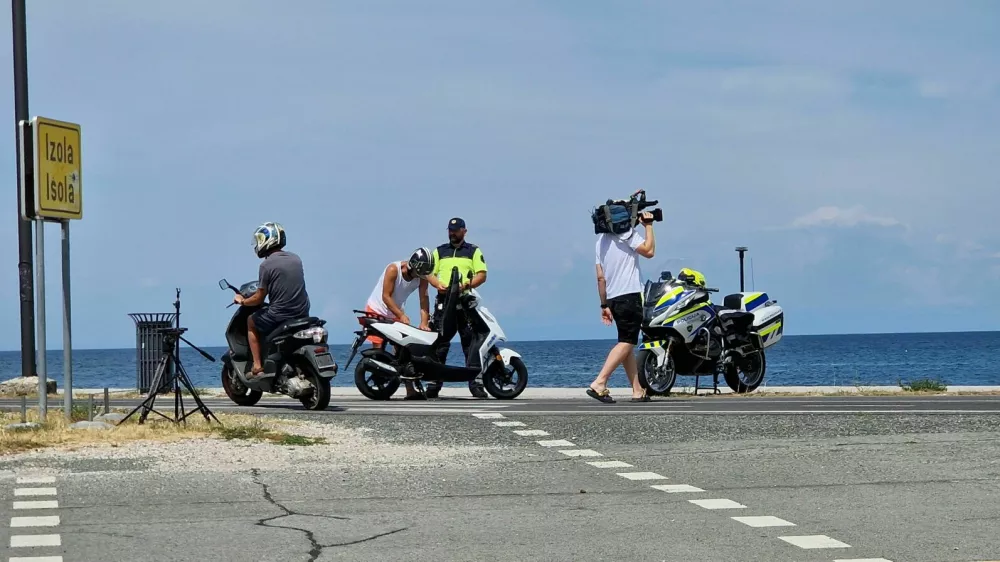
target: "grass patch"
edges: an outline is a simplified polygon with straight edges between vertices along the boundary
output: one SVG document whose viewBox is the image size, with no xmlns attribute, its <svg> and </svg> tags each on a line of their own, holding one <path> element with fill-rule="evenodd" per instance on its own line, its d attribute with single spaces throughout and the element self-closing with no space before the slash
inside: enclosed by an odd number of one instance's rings
<svg viewBox="0 0 1000 562">
<path fill-rule="evenodd" d="M 325 439 L 307 437 L 274 430 L 266 424 L 258 417 L 251 422 L 245 425 L 214 427 L 215 433 L 227 440 L 239 439 L 244 440 L 261 440 L 283 445 L 296 446 L 305 446 L 326 443 Z"/>
<path fill-rule="evenodd" d="M 38 429 L 7 430 L 6 425 L 20 422 L 20 412 L 0 412 L 0 456 L 46 448 L 73 448 L 90 445 L 104 445 L 114 447 L 137 441 L 157 441 L 166 442 L 197 438 L 254 439 L 281 445 L 305 446 L 325 443 L 325 440 L 296 435 L 276 430 L 258 416 L 216 413 L 223 425 L 208 423 L 200 415 L 189 417 L 186 424 L 176 424 L 151 413 L 143 425 L 137 423 L 138 413 L 122 425 L 103 430 L 70 429 L 70 423 L 87 419 L 87 408 L 84 404 L 73 408 L 72 420 L 66 420 L 61 409 L 50 409 L 45 423 Z M 38 422 L 37 410 L 27 412 L 26 421 Z M 128 410 L 117 410 L 126 414 Z"/>
<path fill-rule="evenodd" d="M 905 391 L 910 392 L 945 392 L 947 388 L 946 384 L 942 381 L 934 379 L 918 379 L 908 383 L 899 382 L 900 387 Z"/>
</svg>

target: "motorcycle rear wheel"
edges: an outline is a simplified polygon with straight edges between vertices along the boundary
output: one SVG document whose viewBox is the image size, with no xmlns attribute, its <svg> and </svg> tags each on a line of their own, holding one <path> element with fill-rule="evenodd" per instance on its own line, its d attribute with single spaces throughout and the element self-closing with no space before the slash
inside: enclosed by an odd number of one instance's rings
<svg viewBox="0 0 1000 562">
<path fill-rule="evenodd" d="M 507 400 L 513 399 L 520 395 L 526 387 L 528 376 L 527 369 L 520 357 L 511 357 L 509 367 L 501 362 L 497 361 L 490 367 L 489 371 L 483 375 L 483 383 L 486 391 L 496 399 Z M 518 378 L 510 390 L 501 387 L 501 382 L 507 382 L 515 376 Z M 508 372 L 509 368 L 514 373 Z"/>
<path fill-rule="evenodd" d="M 735 393 L 746 393 L 754 391 L 763 381 L 766 370 L 766 359 L 764 353 L 760 352 L 759 354 L 752 355 L 744 359 L 750 366 L 751 371 L 744 374 L 740 368 L 734 369 L 727 369 L 724 373 L 724 377 L 727 384 Z"/>
<path fill-rule="evenodd" d="M 400 385 L 400 379 L 396 377 L 389 379 L 370 371 L 366 367 L 368 360 L 364 359 L 356 365 L 354 378 L 356 387 L 366 397 L 373 400 L 390 400 L 391 396 L 397 391 Z M 371 373 L 371 380 L 366 376 L 369 372 Z"/>
<path fill-rule="evenodd" d="M 250 389 L 233 375 L 230 365 L 224 362 L 222 366 L 221 378 L 224 391 L 231 400 L 238 405 L 243 406 L 254 406 L 262 397 L 262 391 Z"/>
<path fill-rule="evenodd" d="M 673 356 L 668 356 L 667 361 L 662 369 L 657 369 L 657 355 L 648 349 L 641 349 L 637 355 L 638 375 L 640 386 L 645 389 L 648 395 L 661 396 L 668 396 L 675 382 L 677 376 Z"/>
</svg>

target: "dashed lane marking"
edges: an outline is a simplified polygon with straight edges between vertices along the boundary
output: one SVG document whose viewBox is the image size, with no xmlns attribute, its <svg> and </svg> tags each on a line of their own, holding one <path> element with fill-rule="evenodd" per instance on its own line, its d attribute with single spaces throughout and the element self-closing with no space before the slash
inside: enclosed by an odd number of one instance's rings
<svg viewBox="0 0 1000 562">
<path fill-rule="evenodd" d="M 43 501 L 13 501 L 13 509 L 17 510 L 20 509 L 54 509 L 58 508 L 58 500 L 47 500 Z"/>
<path fill-rule="evenodd" d="M 646 480 L 665 480 L 669 478 L 653 472 L 624 472 L 622 473 L 617 473 L 617 475 L 626 479 L 635 481 Z"/>
<path fill-rule="evenodd" d="M 10 538 L 10 547 L 15 548 L 30 547 L 61 546 L 61 539 L 59 534 L 49 534 L 47 535 L 12 535 Z"/>
<path fill-rule="evenodd" d="M 807 536 L 782 536 L 777 538 L 802 549 L 816 549 L 839 548 L 848 548 L 851 546 L 825 535 L 809 535 Z"/>
<path fill-rule="evenodd" d="M 523 427 L 527 425 L 523 422 L 517 421 L 499 421 L 497 422 L 492 422 L 495 426 L 502 427 Z"/>
<path fill-rule="evenodd" d="M 481 419 L 495 419 L 504 418 L 505 416 L 501 414 L 497 413 L 473 413 L 472 416 Z"/>
<path fill-rule="evenodd" d="M 550 434 L 543 430 L 531 429 L 529 430 L 515 430 L 514 433 L 520 436 L 549 436 Z"/>
<path fill-rule="evenodd" d="M 865 558 L 863 559 L 838 559 L 833 562 L 891 562 L 893 561 L 883 558 Z M 984 561 L 987 562 L 997 562 L 995 561 Z"/>
<path fill-rule="evenodd" d="M 571 449 L 569 450 L 560 450 L 559 452 L 567 456 L 572 457 L 599 457 L 603 455 L 596 451 L 589 449 Z"/>
<path fill-rule="evenodd" d="M 12 517 L 10 526 L 13 528 L 38 527 L 49 527 L 58 526 L 60 523 L 60 516 L 35 516 L 33 517 Z"/>
<path fill-rule="evenodd" d="M 704 492 L 704 490 L 690 485 L 682 484 L 672 484 L 670 485 L 653 485 L 652 488 L 669 493 L 691 493 Z"/>
<path fill-rule="evenodd" d="M 14 497 L 31 496 L 52 496 L 57 495 L 57 490 L 53 487 L 46 487 L 44 488 L 16 488 L 14 491 Z"/>
<path fill-rule="evenodd" d="M 557 440 L 551 440 L 537 441 L 538 444 L 544 447 L 572 447 L 576 446 L 571 442 L 566 440 L 559 439 Z"/>
<path fill-rule="evenodd" d="M 15 480 L 17 484 L 48 484 L 55 483 L 55 477 L 49 476 L 27 476 L 23 477 L 19 477 Z"/>
<path fill-rule="evenodd" d="M 745 509 L 746 506 L 732 500 L 719 498 L 721 499 L 704 499 L 688 500 L 689 502 L 709 510 L 730 509 Z"/>
<path fill-rule="evenodd" d="M 36 557 L 11 557 L 8 562 L 63 562 L 63 556 L 38 556 Z"/>
<path fill-rule="evenodd" d="M 754 528 L 789 526 L 796 526 L 795 524 L 773 516 L 749 516 L 745 517 L 732 517 L 732 519 Z"/>
<path fill-rule="evenodd" d="M 587 464 L 593 466 L 597 468 L 629 468 L 634 466 L 630 464 L 622 461 L 615 460 L 610 461 L 597 461 L 587 462 Z"/>
</svg>

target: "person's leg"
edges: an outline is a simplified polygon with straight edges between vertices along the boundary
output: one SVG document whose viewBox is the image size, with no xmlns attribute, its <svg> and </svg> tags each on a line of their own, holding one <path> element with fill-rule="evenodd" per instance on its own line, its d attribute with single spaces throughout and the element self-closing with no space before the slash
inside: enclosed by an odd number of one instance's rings
<svg viewBox="0 0 1000 562">
<path fill-rule="evenodd" d="M 459 331 L 460 339 L 467 367 L 469 363 L 469 357 L 473 354 L 478 354 L 478 349 L 474 350 L 470 348 L 473 341 L 474 332 L 472 326 L 464 312 L 460 314 L 460 329 Z M 470 393 L 477 398 L 488 398 L 482 379 L 482 373 L 468 383 Z M 479 361 L 477 356 L 477 362 Z"/>
<path fill-rule="evenodd" d="M 639 382 L 637 364 L 634 349 L 639 341 L 643 317 L 641 295 L 636 294 L 626 296 L 621 311 L 624 338 L 631 346 L 628 353 L 622 363 L 632 390 L 633 399 L 643 398 L 646 393 Z"/>
<path fill-rule="evenodd" d="M 634 354 L 634 348 L 638 341 L 642 319 L 641 297 L 637 294 L 617 297 L 609 300 L 609 305 L 618 334 L 618 342 L 609 353 L 602 369 L 590 386 L 595 393 L 602 394 L 607 388 L 607 383 L 611 375 L 620 364 L 624 367 L 635 397 L 637 387 L 641 396 L 643 391 L 636 380 L 637 367 Z"/>
<path fill-rule="evenodd" d="M 256 314 L 253 314 L 248 317 L 248 341 L 252 357 L 252 367 L 251 376 L 255 376 L 263 370 L 261 357 L 259 337 L 257 332 L 255 320 Z"/>
</svg>

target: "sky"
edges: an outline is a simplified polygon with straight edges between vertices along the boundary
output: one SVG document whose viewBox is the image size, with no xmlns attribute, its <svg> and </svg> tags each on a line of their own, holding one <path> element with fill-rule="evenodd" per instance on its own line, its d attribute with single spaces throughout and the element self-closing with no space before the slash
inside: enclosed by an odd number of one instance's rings
<svg viewBox="0 0 1000 562">
<path fill-rule="evenodd" d="M 331 342 L 349 343 L 357 326 L 351 309 L 362 308 L 386 263 L 446 241 L 447 220 L 465 217 L 469 241 L 481 246 L 490 268 L 482 298 L 512 340 L 615 338 L 600 321 L 594 267 L 593 207 L 641 188 L 660 203 L 665 219 L 656 225 L 657 256 L 642 263 L 645 276 L 692 266 L 724 295 L 739 289 L 737 245 L 747 245 L 747 285 L 776 299 L 786 310 L 786 335 L 1000 329 L 1000 226 L 1000 162 L 1000 5 L 989 0 L 956 2 L 640 1 L 615 3 L 574 0 L 482 2 L 460 1 L 302 0 L 289 4 L 252 0 L 137 2 L 130 0 L 28 2 L 29 113 L 82 124 L 84 217 L 70 226 L 74 348 L 133 347 L 135 338 L 130 312 L 169 312 L 180 287 L 183 324 L 196 344 L 222 345 L 231 296 L 216 285 L 223 276 L 236 284 L 255 278 L 259 261 L 251 250 L 251 233 L 261 221 L 280 221 L 288 231 L 288 248 L 303 257 L 314 314 L 327 319 Z M 0 140 L 0 177 L 7 177 L 8 213 L 0 227 L 1 349 L 19 347 L 14 126 Z M 59 229 L 46 226 L 46 320 L 49 349 L 61 348 Z M 13 79 L 9 64 L 0 84 L 0 102 L 13 126 Z M 11 61 L 8 25 L 0 54 Z M 412 318 L 419 317 L 415 295 L 406 306 Z"/>
</svg>

